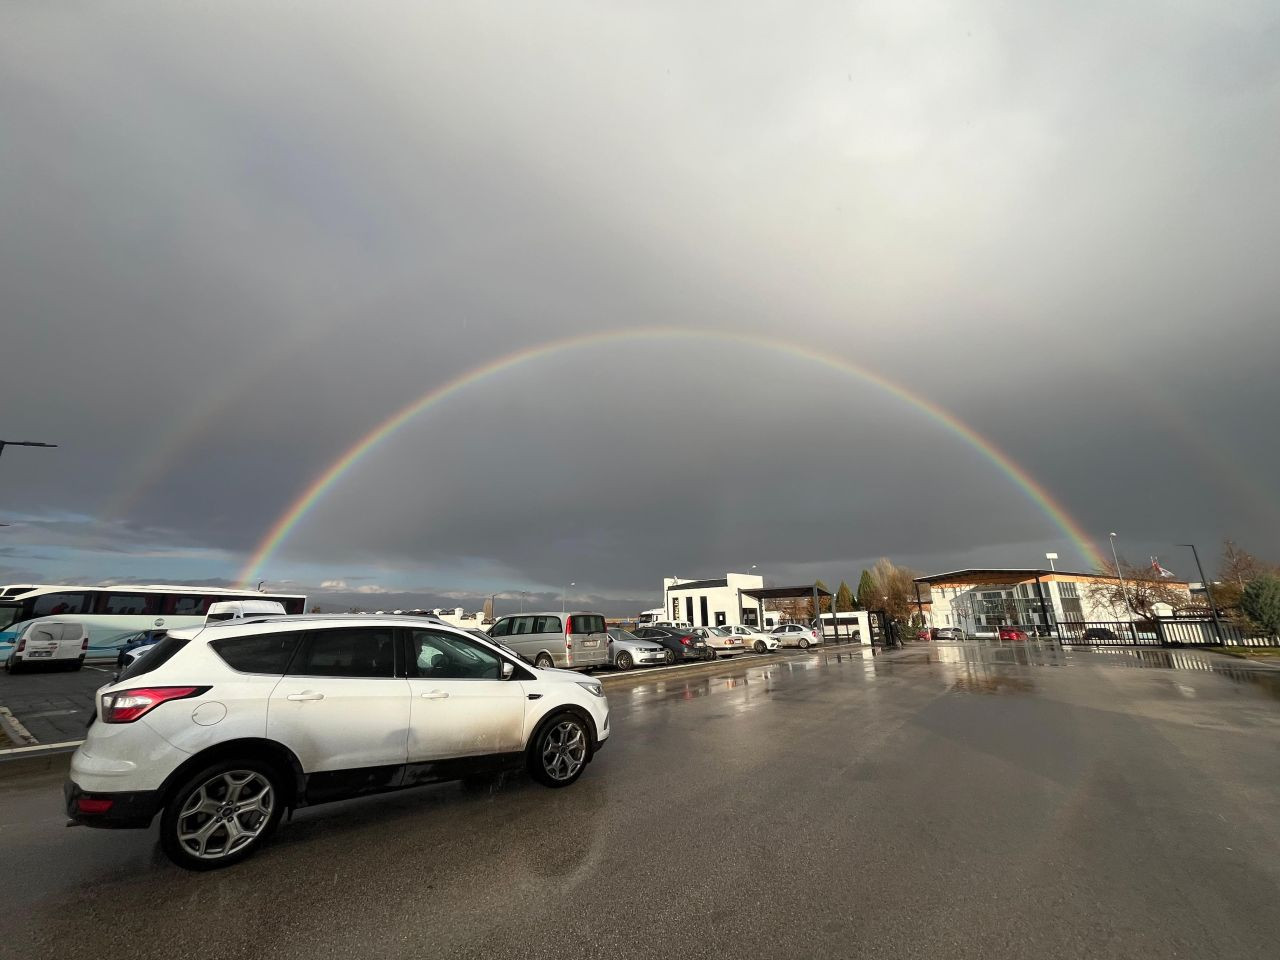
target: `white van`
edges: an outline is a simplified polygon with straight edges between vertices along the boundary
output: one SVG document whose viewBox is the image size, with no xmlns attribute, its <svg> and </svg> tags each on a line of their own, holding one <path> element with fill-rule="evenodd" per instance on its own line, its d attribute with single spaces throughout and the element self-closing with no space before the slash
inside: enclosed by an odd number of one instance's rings
<svg viewBox="0 0 1280 960">
<path fill-rule="evenodd" d="M 31 666 L 45 664 L 66 669 L 79 670 L 83 664 L 88 648 L 89 634 L 84 624 L 72 621 L 41 619 L 29 622 L 17 637 L 14 648 L 5 664 L 6 670 L 12 674 Z"/>
<path fill-rule="evenodd" d="M 608 666 L 610 662 L 609 639 L 604 616 L 584 611 L 562 613 L 530 613 L 501 617 L 489 630 L 489 636 L 511 648 L 539 668 L 559 667 L 573 669 Z"/>
<path fill-rule="evenodd" d="M 278 601 L 256 600 L 236 600 L 211 603 L 205 620 L 206 624 L 253 617 L 287 615 L 284 605 Z"/>
<path fill-rule="evenodd" d="M 694 625 L 688 621 L 679 620 L 675 621 L 669 620 L 658 620 L 648 625 L 652 627 L 664 629 L 692 631 L 694 629 Z"/>
</svg>

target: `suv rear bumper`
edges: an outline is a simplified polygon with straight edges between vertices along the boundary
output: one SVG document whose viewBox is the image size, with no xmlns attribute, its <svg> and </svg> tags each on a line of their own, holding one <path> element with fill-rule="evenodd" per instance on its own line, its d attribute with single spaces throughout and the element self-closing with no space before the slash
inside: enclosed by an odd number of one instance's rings
<svg viewBox="0 0 1280 960">
<path fill-rule="evenodd" d="M 75 823 L 94 827 L 122 829 L 143 829 L 149 827 L 161 805 L 161 791 L 105 792 L 85 792 L 74 782 L 69 780 L 63 785 L 67 816 Z M 110 801 L 110 808 L 100 812 L 85 812 L 80 809 L 81 799 L 95 801 Z"/>
</svg>

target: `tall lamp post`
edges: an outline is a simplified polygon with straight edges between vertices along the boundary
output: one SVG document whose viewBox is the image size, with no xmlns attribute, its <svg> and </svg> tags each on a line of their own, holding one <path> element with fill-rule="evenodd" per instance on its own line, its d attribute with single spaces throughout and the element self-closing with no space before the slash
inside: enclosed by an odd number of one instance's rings
<svg viewBox="0 0 1280 960">
<path fill-rule="evenodd" d="M 1120 583 L 1125 604 L 1133 642 L 1137 643 L 1138 638 L 1133 618 L 1132 606 L 1129 601 L 1126 584 L 1119 563 L 1115 544 L 1116 532 L 1110 532 L 1109 538 L 1117 575 Z"/>
<path fill-rule="evenodd" d="M 1214 623 L 1216 638 L 1221 645 L 1223 638 L 1223 633 L 1218 611 L 1212 594 L 1210 582 L 1206 577 L 1198 555 L 1196 545 L 1189 544 L 1175 544 L 1181 547 L 1187 547 L 1192 550 L 1196 565 L 1204 587 Z"/>
<path fill-rule="evenodd" d="M 5 447 L 10 446 L 34 447 L 47 448 L 54 448 L 59 445 L 43 442 L 21 441 L 6 441 L 0 440 L 0 454 L 2 454 Z"/>
<path fill-rule="evenodd" d="M 562 593 L 562 615 L 565 611 L 567 589 L 577 586 L 575 582 L 570 582 Z"/>
<path fill-rule="evenodd" d="M 1056 572 L 1054 561 L 1060 558 L 1056 552 L 1047 552 L 1045 555 L 1046 559 L 1050 562 L 1051 572 Z"/>
</svg>

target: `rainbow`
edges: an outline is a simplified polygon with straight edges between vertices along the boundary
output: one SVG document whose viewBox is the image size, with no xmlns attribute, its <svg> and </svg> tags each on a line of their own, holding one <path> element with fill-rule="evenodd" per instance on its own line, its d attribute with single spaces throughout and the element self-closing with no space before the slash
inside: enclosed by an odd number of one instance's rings
<svg viewBox="0 0 1280 960">
<path fill-rule="evenodd" d="M 992 442 L 943 407 L 876 372 L 848 360 L 830 357 L 791 343 L 763 335 L 661 327 L 643 327 L 573 336 L 522 349 L 468 370 L 420 395 L 373 427 L 326 467 L 294 500 L 263 537 L 238 576 L 242 585 L 255 583 L 262 568 L 298 524 L 350 468 L 387 437 L 453 394 L 517 367 L 567 351 L 599 345 L 639 340 L 670 339 L 729 341 L 784 353 L 857 377 L 886 391 L 924 414 L 970 445 L 1008 477 L 1026 496 L 1075 545 L 1094 568 L 1104 566 L 1103 557 L 1080 525 L 1041 483 Z"/>
</svg>

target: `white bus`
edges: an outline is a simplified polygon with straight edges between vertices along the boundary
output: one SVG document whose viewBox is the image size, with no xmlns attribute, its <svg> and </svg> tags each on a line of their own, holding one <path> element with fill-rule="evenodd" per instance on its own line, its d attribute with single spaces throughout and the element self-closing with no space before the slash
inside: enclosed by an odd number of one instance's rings
<svg viewBox="0 0 1280 960">
<path fill-rule="evenodd" d="M 53 617 L 83 623 L 89 634 L 88 660 L 114 658 L 119 648 L 130 638 L 145 631 L 175 629 L 203 624 L 211 604 L 231 600 L 267 600 L 280 602 L 289 615 L 305 612 L 306 597 L 302 595 L 261 593 L 256 591 L 177 585 L 111 585 L 103 586 L 19 584 L 0 587 L 0 662 L 6 658 L 26 623 L 36 618 Z"/>
</svg>

